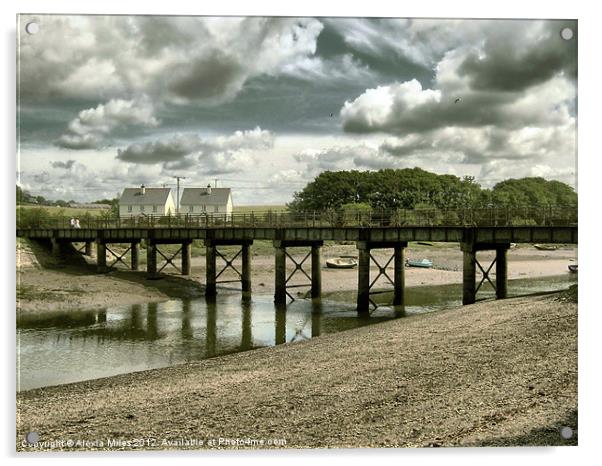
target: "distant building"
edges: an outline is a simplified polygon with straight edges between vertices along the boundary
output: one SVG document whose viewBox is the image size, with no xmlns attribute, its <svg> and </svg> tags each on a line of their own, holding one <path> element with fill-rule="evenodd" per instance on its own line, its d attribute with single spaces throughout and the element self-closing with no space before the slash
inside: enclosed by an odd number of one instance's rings
<svg viewBox="0 0 602 466">
<path fill-rule="evenodd" d="M 174 200 L 171 192 L 171 188 L 147 188 L 143 185 L 139 188 L 125 188 L 119 202 L 119 214 L 121 217 L 134 216 L 153 216 L 174 215 L 176 210 Z"/>
<path fill-rule="evenodd" d="M 193 215 L 202 214 L 218 216 L 226 214 L 227 218 L 231 217 L 233 208 L 232 197 L 230 188 L 212 188 L 210 185 L 205 188 L 184 188 L 180 202 L 180 214 L 185 215 Z"/>
<path fill-rule="evenodd" d="M 70 208 L 74 208 L 90 210 L 95 209 L 110 209 L 112 205 L 108 204 L 96 203 L 70 203 L 68 205 Z"/>
</svg>

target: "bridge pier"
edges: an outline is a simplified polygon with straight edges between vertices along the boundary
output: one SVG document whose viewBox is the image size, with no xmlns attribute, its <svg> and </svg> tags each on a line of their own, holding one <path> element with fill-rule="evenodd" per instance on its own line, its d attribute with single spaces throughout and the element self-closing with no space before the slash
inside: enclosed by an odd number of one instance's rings
<svg viewBox="0 0 602 466">
<path fill-rule="evenodd" d="M 407 246 L 407 242 L 403 241 L 357 241 L 358 257 L 358 282 L 357 311 L 359 315 L 369 315 L 371 301 L 370 296 L 372 287 L 380 276 L 383 275 L 390 281 L 394 289 L 394 293 L 392 305 L 398 307 L 404 306 L 405 302 L 405 281 L 404 250 Z M 383 267 L 371 256 L 371 249 L 383 249 L 386 248 L 393 248 L 393 256 Z M 373 282 L 370 281 L 370 263 L 372 259 L 379 268 L 379 274 Z M 388 265 L 392 259 L 394 263 L 393 266 L 394 270 L 393 279 L 390 278 L 386 271 Z"/>
<path fill-rule="evenodd" d="M 288 283 L 297 271 L 301 271 L 310 281 L 310 294 L 313 300 L 321 297 L 321 248 L 324 241 L 275 240 L 273 243 L 275 251 L 275 286 L 274 303 L 278 306 L 286 305 L 287 300 L 287 296 L 294 300 L 292 295 L 287 291 L 287 288 L 307 286 L 305 285 L 289 285 Z M 287 247 L 310 247 L 311 249 L 304 259 L 298 262 L 287 253 Z M 287 276 L 286 262 L 287 255 L 295 265 L 295 269 L 291 274 Z M 309 258 L 311 258 L 311 277 L 303 268 L 303 263 Z"/>
<path fill-rule="evenodd" d="M 476 296 L 480 288 L 484 283 L 487 280 L 495 290 L 497 299 L 503 299 L 507 297 L 507 277 L 508 273 L 507 256 L 507 251 L 510 247 L 510 243 L 484 243 L 462 242 L 461 247 L 463 254 L 463 294 L 462 301 L 464 305 L 476 303 Z M 496 254 L 494 259 L 487 269 L 483 268 L 477 259 L 477 251 L 493 250 Z M 496 274 L 495 283 L 490 279 L 489 274 L 495 264 L 496 268 Z M 480 282 L 476 284 L 476 276 L 477 268 L 480 269 L 483 276 Z"/>
<path fill-rule="evenodd" d="M 86 243 L 85 241 L 85 247 L 84 254 L 87 256 L 91 256 L 92 254 L 92 243 L 91 241 L 87 241 Z"/>
<path fill-rule="evenodd" d="M 133 242 L 130 244 L 131 264 L 131 268 L 134 272 L 135 271 L 139 270 L 139 254 L 140 246 L 139 242 Z"/>
<path fill-rule="evenodd" d="M 106 244 L 101 240 L 96 240 L 97 255 L 96 253 L 97 259 L 97 272 L 102 273 L 106 272 L 108 270 L 107 266 L 106 249 Z"/>
<path fill-rule="evenodd" d="M 151 240 L 147 240 L 146 243 L 147 265 L 147 272 L 148 278 L 156 278 L 157 274 L 157 244 Z"/>
<path fill-rule="evenodd" d="M 181 257 L 182 275 L 187 275 L 187 276 L 191 274 L 191 249 L 192 241 L 182 243 Z"/>
<path fill-rule="evenodd" d="M 251 250 L 252 240 L 205 239 L 204 243 L 206 247 L 206 284 L 205 295 L 208 297 L 213 297 L 217 295 L 217 283 L 225 283 L 240 282 L 242 291 L 244 295 L 248 295 L 252 291 L 251 262 Z M 229 246 L 241 246 L 241 250 L 231 258 L 228 258 L 218 251 L 218 246 Z M 238 275 L 238 279 L 218 281 L 218 278 L 229 268 Z M 240 272 L 233 263 L 241 255 L 242 266 Z M 217 269 L 217 258 L 220 257 L 225 263 L 224 267 L 219 271 Z"/>
</svg>

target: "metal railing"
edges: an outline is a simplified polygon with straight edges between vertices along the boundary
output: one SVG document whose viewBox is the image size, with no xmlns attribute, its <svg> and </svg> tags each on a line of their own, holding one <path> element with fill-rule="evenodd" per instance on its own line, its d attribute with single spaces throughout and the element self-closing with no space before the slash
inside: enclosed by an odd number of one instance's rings
<svg viewBox="0 0 602 466">
<path fill-rule="evenodd" d="M 340 210 L 330 210 L 306 212 L 277 211 L 247 212 L 240 212 L 229 214 L 182 214 L 175 216 L 163 216 L 151 215 L 124 217 L 113 217 L 88 215 L 79 217 L 80 227 L 96 229 L 105 228 L 272 228 L 299 227 L 332 227 L 336 228 L 353 227 L 385 227 L 474 226 L 570 226 L 577 225 L 577 206 L 523 206 L 521 207 L 498 207 L 443 209 L 411 209 L 356 211 Z M 41 217 L 17 215 L 17 228 L 70 228 L 70 217 Z"/>
</svg>

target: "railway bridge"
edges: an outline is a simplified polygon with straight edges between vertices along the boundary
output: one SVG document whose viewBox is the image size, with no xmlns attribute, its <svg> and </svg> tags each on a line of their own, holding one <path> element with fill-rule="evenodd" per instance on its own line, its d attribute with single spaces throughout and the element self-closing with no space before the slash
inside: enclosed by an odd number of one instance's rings
<svg viewBox="0 0 602 466">
<path fill-rule="evenodd" d="M 404 266 L 404 255 L 408 242 L 422 241 L 459 243 L 463 256 L 463 304 L 473 304 L 481 286 L 486 280 L 494 287 L 498 299 L 506 298 L 508 270 L 507 251 L 513 243 L 578 244 L 578 231 L 576 223 L 567 225 L 510 225 L 448 226 L 426 225 L 416 226 L 384 225 L 326 226 L 316 221 L 315 216 L 297 224 L 287 225 L 279 222 L 269 225 L 258 225 L 256 220 L 236 223 L 231 219 L 224 218 L 223 222 L 182 221 L 178 222 L 150 222 L 128 226 L 127 222 L 90 225 L 77 229 L 55 225 L 25 228 L 17 228 L 17 237 L 50 241 L 54 252 L 59 253 L 68 243 L 84 243 L 82 250 L 89 255 L 96 246 L 97 271 L 101 274 L 120 261 L 133 270 L 139 270 L 140 243 L 144 242 L 146 250 L 146 273 L 150 279 L 156 278 L 167 265 L 174 265 L 183 276 L 191 273 L 191 245 L 194 240 L 202 240 L 206 249 L 205 288 L 207 297 L 214 297 L 225 269 L 234 270 L 244 293 L 250 293 L 252 282 L 252 249 L 254 240 L 272 241 L 274 256 L 275 304 L 283 306 L 291 297 L 291 276 L 297 272 L 307 277 L 312 299 L 320 299 L 322 288 L 321 265 L 321 249 L 325 241 L 355 242 L 358 251 L 357 282 L 357 310 L 359 314 L 369 313 L 373 304 L 374 284 L 383 275 L 392 286 L 394 306 L 403 306 L 405 285 Z M 107 253 L 115 243 L 126 243 L 129 247 L 121 254 L 113 254 L 116 258 L 112 264 L 107 264 Z M 476 256 L 479 251 L 496 251 L 492 264 L 483 267 Z M 384 264 L 378 262 L 371 252 L 377 249 L 388 249 L 391 253 L 389 261 Z M 235 257 L 226 257 L 219 249 L 225 245 L 240 247 Z M 306 252 L 304 259 L 298 262 L 290 253 L 290 248 L 304 248 Z M 167 254 L 160 250 L 164 244 L 175 244 L 180 246 L 175 254 Z M 371 277 L 371 261 L 378 265 L 377 277 Z M 287 261 L 292 261 L 294 266 L 293 274 L 287 274 Z M 226 265 L 218 271 L 218 259 Z M 481 270 L 481 278 L 477 284 L 477 270 Z M 489 276 L 495 266 L 495 279 Z M 125 255 L 129 252 L 130 258 L 126 265 Z"/>
</svg>

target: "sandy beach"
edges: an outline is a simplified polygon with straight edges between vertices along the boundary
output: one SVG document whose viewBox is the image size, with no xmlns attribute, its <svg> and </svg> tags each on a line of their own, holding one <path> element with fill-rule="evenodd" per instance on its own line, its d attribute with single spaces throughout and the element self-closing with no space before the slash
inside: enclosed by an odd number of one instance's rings
<svg viewBox="0 0 602 466">
<path fill-rule="evenodd" d="M 205 277 L 205 256 L 193 255 L 191 276 L 185 278 L 172 268 L 166 268 L 160 280 L 147 280 L 145 273 L 128 271 L 121 266 L 106 274 L 96 274 L 94 256 L 87 258 L 74 256 L 58 261 L 52 257 L 42 248 L 31 243 L 24 242 L 18 247 L 17 258 L 20 265 L 17 269 L 18 296 L 18 309 L 22 312 L 41 312 L 58 309 L 92 309 L 110 306 L 162 301 L 179 297 L 203 297 Z M 406 251 L 406 259 L 420 259 L 424 257 L 431 259 L 434 265 L 433 269 L 405 268 L 406 287 L 462 283 L 462 254 L 458 247 L 425 246 L 412 244 Z M 552 251 L 541 251 L 529 246 L 508 250 L 509 279 L 561 275 L 567 273 L 567 265 L 577 261 L 577 247 L 568 246 Z M 325 268 L 325 260 L 342 255 L 357 255 L 355 245 L 341 245 L 333 244 L 323 247 L 322 288 L 324 294 L 355 289 L 357 285 L 357 269 L 346 270 Z M 272 294 L 274 290 L 274 257 L 262 251 L 252 257 L 252 292 L 259 294 Z M 386 250 L 375 250 L 374 257 L 383 266 L 390 258 Z M 480 252 L 477 259 L 486 267 L 494 257 L 491 252 Z M 305 276 L 298 272 L 291 279 L 290 284 L 300 284 L 309 282 Z M 307 251 L 291 249 L 290 253 L 298 260 L 302 260 Z M 221 276 L 220 280 L 229 280 L 237 278 L 233 271 L 228 270 Z M 385 288 L 389 286 L 385 278 L 381 277 L 376 286 Z M 372 263 L 371 273 L 374 278 L 379 273 L 376 264 Z M 238 287 L 235 283 L 223 285 L 230 288 Z M 293 265 L 289 262 L 289 275 L 293 270 Z"/>
<path fill-rule="evenodd" d="M 168 368 L 22 392 L 17 395 L 17 450 L 26 451 L 38 449 L 69 450 L 104 450 L 231 448 L 296 448 L 545 445 L 577 444 L 576 435 L 568 441 L 558 435 L 562 425 L 577 428 L 577 304 L 560 300 L 558 292 L 553 295 L 493 301 L 388 322 L 315 338 L 305 342 L 281 345 Z M 41 445 L 29 446 L 22 440 L 29 431 L 39 432 Z"/>
</svg>

